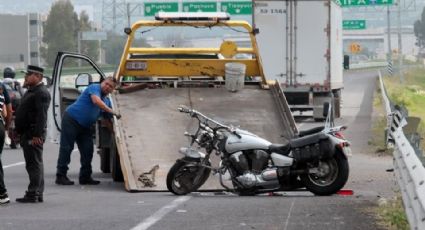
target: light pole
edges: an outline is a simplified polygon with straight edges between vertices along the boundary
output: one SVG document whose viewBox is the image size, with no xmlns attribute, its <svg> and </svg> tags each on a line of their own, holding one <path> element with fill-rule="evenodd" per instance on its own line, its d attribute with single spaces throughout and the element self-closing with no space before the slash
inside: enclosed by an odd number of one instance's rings
<svg viewBox="0 0 425 230">
<path fill-rule="evenodd" d="M 390 5 L 387 5 L 387 31 L 388 49 L 387 57 L 388 67 L 388 71 L 391 76 L 392 74 L 392 56 L 391 39 L 391 31 L 390 14 Z"/>
<path fill-rule="evenodd" d="M 404 83 L 403 68 L 403 61 L 402 42 L 402 37 L 401 18 L 401 0 L 398 0 L 398 13 L 397 11 L 398 21 L 398 58 L 400 82 L 402 84 Z"/>
</svg>

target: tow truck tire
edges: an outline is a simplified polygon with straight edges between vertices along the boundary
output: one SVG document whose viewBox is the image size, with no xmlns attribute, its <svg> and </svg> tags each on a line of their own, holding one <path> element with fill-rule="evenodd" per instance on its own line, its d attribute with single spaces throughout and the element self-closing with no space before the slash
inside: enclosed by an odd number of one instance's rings
<svg viewBox="0 0 425 230">
<path fill-rule="evenodd" d="M 117 149 L 114 154 L 109 154 L 113 156 L 111 156 L 111 173 L 113 180 L 113 181 L 118 182 L 123 182 L 124 180 L 121 168 L 120 161 Z"/>
<path fill-rule="evenodd" d="M 100 162 L 100 168 L 103 173 L 110 173 L 111 171 L 111 165 L 110 160 L 111 162 L 110 149 L 108 148 L 102 148 L 99 150 Z"/>
<path fill-rule="evenodd" d="M 336 90 L 334 93 L 334 110 L 335 118 L 340 118 L 341 116 L 341 90 Z"/>
</svg>

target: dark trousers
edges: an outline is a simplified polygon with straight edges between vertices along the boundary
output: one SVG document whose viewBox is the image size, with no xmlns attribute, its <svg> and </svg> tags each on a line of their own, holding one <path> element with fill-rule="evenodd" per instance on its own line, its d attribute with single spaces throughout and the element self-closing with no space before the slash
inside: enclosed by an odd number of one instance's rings
<svg viewBox="0 0 425 230">
<path fill-rule="evenodd" d="M 74 148 L 74 143 L 76 142 L 81 156 L 80 161 L 81 165 L 79 177 L 81 179 L 86 179 L 91 177 L 92 172 L 92 168 L 91 164 L 94 150 L 93 145 L 92 132 L 91 128 L 87 128 L 82 126 L 65 112 L 62 119 L 59 155 L 57 165 L 57 175 L 66 176 L 71 158 L 71 154 Z"/>
<path fill-rule="evenodd" d="M 43 145 L 34 145 L 36 146 L 31 145 L 32 136 L 28 133 L 21 135 L 20 144 L 23 149 L 26 166 L 26 170 L 29 176 L 29 181 L 30 181 L 27 192 L 32 193 L 43 193 L 44 189 L 44 176 L 43 153 Z"/>
<path fill-rule="evenodd" d="M 5 128 L 3 122 L 0 121 L 0 194 L 7 192 L 4 182 L 4 174 L 3 167 L 1 159 L 4 144 L 5 136 Z"/>
</svg>

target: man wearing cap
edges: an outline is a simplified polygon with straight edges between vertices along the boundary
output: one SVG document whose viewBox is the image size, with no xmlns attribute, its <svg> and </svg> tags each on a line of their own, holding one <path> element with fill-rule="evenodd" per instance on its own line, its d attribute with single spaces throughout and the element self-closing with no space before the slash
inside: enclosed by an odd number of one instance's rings
<svg viewBox="0 0 425 230">
<path fill-rule="evenodd" d="M 23 149 L 27 172 L 28 172 L 30 182 L 28 186 L 28 189 L 23 197 L 16 199 L 17 202 L 24 203 L 30 203 L 43 202 L 44 180 L 44 173 L 42 151 L 43 153 L 43 145 L 46 137 L 47 121 L 47 112 L 51 101 L 51 97 L 46 87 L 42 82 L 44 69 L 38 66 L 28 65 L 25 74 L 25 85 L 29 88 L 21 100 L 21 103 L 16 112 L 15 120 L 16 124 L 16 130 L 21 137 L 20 144 Z"/>
</svg>

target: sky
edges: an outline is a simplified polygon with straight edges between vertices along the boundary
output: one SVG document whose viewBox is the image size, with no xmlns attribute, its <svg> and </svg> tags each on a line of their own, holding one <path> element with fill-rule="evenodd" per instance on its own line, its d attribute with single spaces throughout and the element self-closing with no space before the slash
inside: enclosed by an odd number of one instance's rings
<svg viewBox="0 0 425 230">
<path fill-rule="evenodd" d="M 55 0 L 0 0 L 0 13 L 5 14 L 25 14 L 29 12 L 37 12 L 42 14 L 46 14 L 49 12 L 51 5 Z M 386 7 L 357 7 L 344 9 L 343 14 L 344 19 L 364 19 L 368 20 L 368 25 L 372 27 L 379 27 L 386 26 Z M 102 21 L 102 0 L 71 0 L 77 13 L 79 13 L 83 10 L 87 12 L 91 20 L 96 22 L 96 24 L 100 25 Z M 413 25 L 414 21 L 418 20 L 425 4 L 425 0 L 401 0 L 404 11 L 402 14 L 402 25 Z M 392 11 L 391 16 L 392 21 L 395 22 L 397 18 L 397 14 Z M 142 2 L 144 1 L 131 0 L 126 2 Z M 242 17 L 242 19 L 249 19 L 249 17 Z M 191 2 L 196 0 L 187 0 Z M 211 1 L 209 0 L 201 0 L 204 1 Z M 149 1 L 153 3 L 153 0 Z M 392 0 L 395 2 L 398 0 Z M 173 0 L 178 1 L 180 0 Z"/>
</svg>

